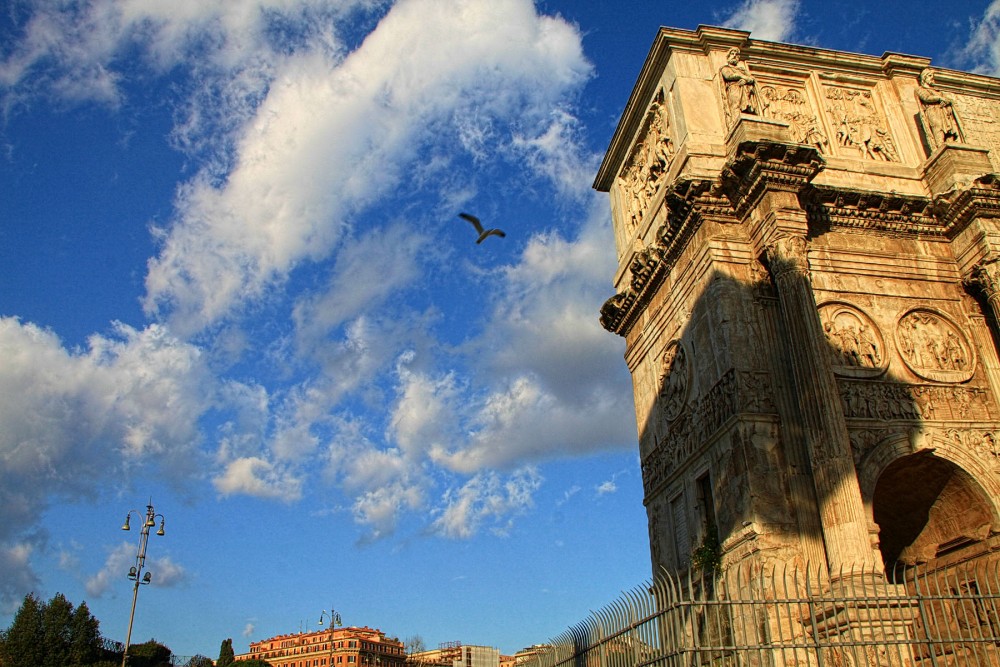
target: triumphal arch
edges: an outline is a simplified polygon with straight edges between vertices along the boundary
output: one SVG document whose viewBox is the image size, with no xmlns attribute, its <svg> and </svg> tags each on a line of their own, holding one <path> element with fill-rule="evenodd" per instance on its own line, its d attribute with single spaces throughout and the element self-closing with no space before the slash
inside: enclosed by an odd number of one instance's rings
<svg viewBox="0 0 1000 667">
<path fill-rule="evenodd" d="M 601 307 L 601 325 L 626 339 L 626 360 L 632 375 L 653 568 L 677 573 L 699 565 L 757 561 L 820 565 L 832 574 L 886 571 L 894 566 L 989 559 L 1000 546 L 1000 358 L 1000 80 L 936 67 L 926 58 L 890 53 L 876 57 L 755 40 L 749 33 L 703 26 L 695 31 L 660 29 L 594 183 L 610 195 L 618 260 L 614 295 Z"/>
</svg>

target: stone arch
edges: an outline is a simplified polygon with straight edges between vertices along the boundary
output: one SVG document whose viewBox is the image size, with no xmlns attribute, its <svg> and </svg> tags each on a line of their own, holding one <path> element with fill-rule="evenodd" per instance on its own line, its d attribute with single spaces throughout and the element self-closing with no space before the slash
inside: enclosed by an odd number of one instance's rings
<svg viewBox="0 0 1000 667">
<path fill-rule="evenodd" d="M 945 434 L 921 432 L 907 434 L 896 434 L 882 441 L 866 455 L 859 466 L 859 484 L 873 524 L 879 530 L 879 546 L 886 568 L 898 562 L 909 565 L 926 562 L 984 540 L 992 533 L 1000 532 L 1000 517 L 996 501 L 1000 496 L 1000 489 L 992 472 L 982 461 Z"/>
</svg>

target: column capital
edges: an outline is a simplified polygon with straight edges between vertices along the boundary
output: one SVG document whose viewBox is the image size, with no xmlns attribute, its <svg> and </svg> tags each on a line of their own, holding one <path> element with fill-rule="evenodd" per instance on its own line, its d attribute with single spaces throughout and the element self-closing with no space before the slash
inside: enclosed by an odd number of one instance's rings
<svg viewBox="0 0 1000 667">
<path fill-rule="evenodd" d="M 967 282 L 976 285 L 982 289 L 983 293 L 991 303 L 1000 298 L 1000 257 L 995 256 L 990 259 L 976 264 L 972 269 L 967 279 Z"/>
<path fill-rule="evenodd" d="M 786 275 L 792 273 L 809 277 L 808 250 L 808 243 L 805 236 L 784 234 L 776 237 L 769 243 L 764 248 L 772 273 L 777 281 L 781 279 Z"/>
</svg>

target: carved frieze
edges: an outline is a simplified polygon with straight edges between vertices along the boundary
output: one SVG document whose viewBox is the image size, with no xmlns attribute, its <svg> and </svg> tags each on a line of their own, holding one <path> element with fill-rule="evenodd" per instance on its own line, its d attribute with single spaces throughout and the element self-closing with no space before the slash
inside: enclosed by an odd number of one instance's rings
<svg viewBox="0 0 1000 667">
<path fill-rule="evenodd" d="M 856 307 L 840 302 L 830 302 L 818 306 L 819 316 L 830 348 L 831 364 L 834 371 L 837 375 L 849 377 L 875 377 L 885 373 L 889 360 L 882 334 L 879 328 L 868 315 Z"/>
<path fill-rule="evenodd" d="M 911 310 L 902 316 L 896 326 L 895 337 L 897 349 L 906 366 L 919 377 L 938 382 L 963 382 L 971 379 L 976 367 L 976 357 L 974 348 L 962 330 L 944 314 L 930 309 L 919 308 Z"/>
<path fill-rule="evenodd" d="M 649 108 L 642 128 L 629 157 L 626 161 L 618 178 L 618 185 L 625 219 L 631 229 L 635 229 L 642 220 L 663 180 L 673 156 L 674 148 L 671 137 L 669 116 L 666 104 L 664 91 L 660 89 Z"/>
<path fill-rule="evenodd" d="M 868 419 L 881 421 L 900 420 L 947 421 L 987 420 L 994 418 L 994 412 L 986 390 L 980 387 L 959 385 L 916 385 L 894 382 L 848 380 L 844 379 L 838 383 L 840 396 L 845 417 L 849 419 Z"/>
<path fill-rule="evenodd" d="M 648 495 L 670 477 L 677 468 L 692 457 L 696 451 L 732 417 L 737 414 L 767 414 L 772 415 L 776 413 L 770 377 L 767 373 L 730 369 L 706 394 L 696 399 L 689 399 L 678 414 L 667 420 L 669 413 L 661 412 L 663 423 L 661 431 L 663 435 L 642 463 L 644 486 Z"/>
<path fill-rule="evenodd" d="M 871 90 L 839 86 L 825 86 L 824 91 L 825 105 L 828 121 L 834 132 L 834 139 L 838 149 L 837 153 L 844 156 L 881 161 L 899 162 L 899 155 L 884 118 L 876 108 L 874 97 Z"/>
<path fill-rule="evenodd" d="M 760 87 L 760 94 L 764 107 L 764 115 L 769 118 L 787 123 L 793 140 L 797 143 L 815 146 L 822 153 L 829 152 L 829 141 L 821 128 L 819 120 L 808 103 L 804 89 L 785 85 L 768 84 Z"/>
<path fill-rule="evenodd" d="M 900 419 L 907 420 L 916 420 L 922 417 L 920 405 L 910 386 L 892 382 L 870 382 L 840 381 L 839 386 L 841 400 L 845 416 L 849 419 L 873 419 L 884 421 Z"/>
<path fill-rule="evenodd" d="M 995 99 L 965 95 L 954 95 L 953 107 L 957 115 L 961 118 L 962 128 L 968 143 L 989 148 L 995 156 L 1000 152 L 1000 103 Z M 994 159 L 994 165 L 998 164 Z"/>
<path fill-rule="evenodd" d="M 668 422 L 676 419 L 684 408 L 687 400 L 690 384 L 691 367 L 688 355 L 683 345 L 679 340 L 675 339 L 669 343 L 661 358 L 661 365 L 659 377 L 659 389 L 658 393 L 663 416 Z"/>
<path fill-rule="evenodd" d="M 873 429 L 852 429 L 849 434 L 852 454 L 855 466 L 859 466 L 861 462 L 880 442 L 893 433 L 901 432 L 902 429 L 879 428 Z"/>
<path fill-rule="evenodd" d="M 947 438 L 960 448 L 976 455 L 977 459 L 987 463 L 995 470 L 1000 469 L 1000 434 L 992 430 L 952 429 L 946 432 Z"/>
</svg>

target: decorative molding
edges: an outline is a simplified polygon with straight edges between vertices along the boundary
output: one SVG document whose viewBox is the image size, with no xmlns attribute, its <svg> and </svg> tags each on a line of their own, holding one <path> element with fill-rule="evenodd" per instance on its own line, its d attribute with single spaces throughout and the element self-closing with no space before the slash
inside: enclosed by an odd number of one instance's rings
<svg viewBox="0 0 1000 667">
<path fill-rule="evenodd" d="M 737 217 L 741 220 L 757 204 L 766 191 L 773 190 L 797 193 L 825 167 L 825 162 L 816 146 L 782 143 L 765 140 L 747 140 L 739 143 L 721 173 L 721 188 L 731 202 Z"/>
<path fill-rule="evenodd" d="M 630 263 L 630 276 L 629 287 L 624 291 L 609 298 L 601 308 L 600 322 L 606 330 L 623 336 L 627 335 L 643 310 L 648 304 L 685 248 L 693 233 L 707 220 L 718 220 L 724 223 L 732 222 L 732 210 L 726 200 L 711 181 L 697 179 L 676 181 L 665 194 L 665 203 L 668 209 L 666 220 L 657 231 L 654 242 L 636 254 Z"/>
<path fill-rule="evenodd" d="M 935 198 L 933 202 L 933 212 L 944 226 L 945 231 L 951 238 L 968 227 L 974 220 L 985 218 L 1000 218 L 1000 174 L 987 174 L 976 179 L 967 185 L 958 187 Z"/>
<path fill-rule="evenodd" d="M 934 209 L 932 201 L 924 197 L 840 188 L 819 187 L 812 185 L 805 194 L 805 204 L 811 218 L 827 230 L 877 231 L 895 236 L 911 236 L 944 235 L 948 228 L 933 215 Z"/>
</svg>

